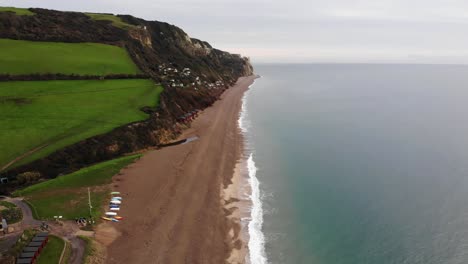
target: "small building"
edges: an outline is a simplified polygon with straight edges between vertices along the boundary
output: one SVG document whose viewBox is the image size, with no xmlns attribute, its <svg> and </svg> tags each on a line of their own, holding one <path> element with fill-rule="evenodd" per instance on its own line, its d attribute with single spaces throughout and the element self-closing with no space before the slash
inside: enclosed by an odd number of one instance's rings
<svg viewBox="0 0 468 264">
<path fill-rule="evenodd" d="M 37 236 L 33 238 L 31 242 L 44 242 L 48 241 L 48 237 L 37 237 Z"/>
<path fill-rule="evenodd" d="M 37 234 L 36 233 L 36 237 L 48 237 L 48 233 L 46 232 L 41 232 Z"/>
<path fill-rule="evenodd" d="M 29 247 L 39 247 L 40 249 L 40 251 L 43 247 L 45 243 L 41 242 L 31 242 L 26 246 Z"/>
<path fill-rule="evenodd" d="M 21 259 L 17 259 L 17 262 L 15 263 L 20 264 L 33 264 L 35 260 L 36 259 L 30 258 L 23 258 Z"/>
<path fill-rule="evenodd" d="M 24 249 L 23 247 L 23 252 L 38 252 L 40 251 L 39 249 L 41 248 L 37 247 L 25 247 Z"/>
<path fill-rule="evenodd" d="M 8 229 L 8 225 L 6 220 L 4 217 L 1 222 L 1 227 L 4 231 L 6 233 Z"/>
<path fill-rule="evenodd" d="M 38 253 L 36 252 L 24 252 L 20 254 L 19 257 L 20 259 L 24 258 L 28 259 L 30 258 L 35 259 L 37 257 Z"/>
</svg>

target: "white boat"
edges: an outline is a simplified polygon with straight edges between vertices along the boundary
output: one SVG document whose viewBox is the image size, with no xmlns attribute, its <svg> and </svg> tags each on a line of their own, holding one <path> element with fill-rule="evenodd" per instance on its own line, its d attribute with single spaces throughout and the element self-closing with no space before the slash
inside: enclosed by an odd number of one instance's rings
<svg viewBox="0 0 468 264">
<path fill-rule="evenodd" d="M 112 200 L 122 200 L 122 197 L 112 197 Z"/>
<path fill-rule="evenodd" d="M 109 216 L 115 216 L 118 214 L 115 212 L 106 212 L 105 214 Z"/>
<path fill-rule="evenodd" d="M 110 203 L 113 204 L 121 204 L 121 201 L 117 200 L 111 200 Z"/>
<path fill-rule="evenodd" d="M 118 207 L 113 207 L 115 208 L 110 208 L 111 211 L 118 211 L 121 209 Z"/>
<path fill-rule="evenodd" d="M 121 193 L 119 192 L 111 192 L 112 195 L 119 195 Z"/>
</svg>

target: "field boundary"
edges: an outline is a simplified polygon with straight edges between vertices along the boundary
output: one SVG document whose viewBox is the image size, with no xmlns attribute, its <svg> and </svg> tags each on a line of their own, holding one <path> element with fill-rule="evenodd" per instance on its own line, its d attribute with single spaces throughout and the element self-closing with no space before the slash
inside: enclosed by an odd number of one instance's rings
<svg viewBox="0 0 468 264">
<path fill-rule="evenodd" d="M 146 74 L 117 74 L 95 75 L 86 75 L 72 74 L 50 73 L 45 73 L 43 74 L 0 74 L 0 81 L 4 82 L 11 81 L 37 81 L 60 80 L 102 80 L 125 79 L 148 79 L 151 77 Z"/>
<path fill-rule="evenodd" d="M 33 149 L 19 156 L 13 160 L 7 163 L 7 164 L 0 168 L 0 172 L 4 171 L 12 165 L 30 155 L 41 149 L 42 149 L 48 146 L 50 144 L 47 144 L 40 146 Z"/>
<path fill-rule="evenodd" d="M 61 237 L 59 238 L 62 239 L 64 242 L 64 246 L 62 250 L 60 258 L 58 264 L 62 264 L 64 255 L 65 255 L 65 253 L 69 243 L 68 241 Z"/>
</svg>

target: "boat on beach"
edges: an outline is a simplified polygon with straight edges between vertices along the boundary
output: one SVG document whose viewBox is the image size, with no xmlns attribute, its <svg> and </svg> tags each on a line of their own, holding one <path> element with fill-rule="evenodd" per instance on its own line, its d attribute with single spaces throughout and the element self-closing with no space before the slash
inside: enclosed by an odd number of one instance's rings
<svg viewBox="0 0 468 264">
<path fill-rule="evenodd" d="M 110 203 L 113 204 L 121 204 L 121 201 L 117 200 L 111 200 Z"/>
<path fill-rule="evenodd" d="M 106 212 L 105 215 L 110 216 L 115 216 L 118 214 L 115 212 Z"/>
</svg>

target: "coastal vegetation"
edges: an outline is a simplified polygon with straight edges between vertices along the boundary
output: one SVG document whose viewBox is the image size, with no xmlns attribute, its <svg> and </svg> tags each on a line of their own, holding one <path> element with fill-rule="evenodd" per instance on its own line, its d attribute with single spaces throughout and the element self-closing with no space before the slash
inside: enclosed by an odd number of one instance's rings
<svg viewBox="0 0 468 264">
<path fill-rule="evenodd" d="M 61 254 L 65 246 L 65 241 L 58 237 L 53 235 L 49 235 L 49 239 L 47 243 L 39 256 L 37 261 L 36 264 L 44 264 L 59 263 Z"/>
<path fill-rule="evenodd" d="M 138 68 L 133 62 L 125 49 L 117 46 L 95 43 L 74 43 L 52 42 L 44 42 L 4 39 L 0 39 L 0 74 L 16 74 L 56 73 L 82 75 L 134 74 L 140 73 Z"/>
<path fill-rule="evenodd" d="M 133 25 L 129 24 L 124 22 L 121 18 L 111 14 L 91 13 L 84 13 L 92 19 L 94 20 L 101 21 L 99 20 L 109 21 L 115 26 L 124 29 L 128 29 L 134 27 Z"/>
<path fill-rule="evenodd" d="M 0 7 L 0 12 L 12 12 L 16 14 L 17 15 L 34 15 L 34 13 L 29 10 L 24 8 L 6 7 Z"/>
<path fill-rule="evenodd" d="M 27 245 L 36 234 L 38 232 L 34 229 L 30 228 L 31 229 L 25 229 L 19 237 L 15 244 L 9 251 L 10 255 L 16 256 L 17 255 L 22 252 L 23 248 Z"/>
<path fill-rule="evenodd" d="M 33 150 L 34 152 L 14 164 L 22 164 L 44 156 L 66 146 L 98 134 L 105 133 L 119 126 L 148 118 L 148 115 L 139 109 L 145 106 L 154 107 L 158 105 L 159 95 L 163 90 L 161 86 L 154 84 L 152 80 L 132 79 L 123 80 L 98 80 L 54 81 L 0 82 L 0 134 L 0 144 L 2 148 L 0 155 L 0 165 L 3 165 Z"/>
<path fill-rule="evenodd" d="M 5 201 L 0 201 L 0 214 L 2 218 L 6 219 L 7 223 L 9 224 L 13 224 L 21 221 L 23 216 L 22 217 L 22 212 L 20 208 L 18 208 L 15 204 Z"/>
<path fill-rule="evenodd" d="M 110 188 L 107 185 L 112 181 L 112 177 L 116 174 L 123 168 L 130 164 L 141 156 L 137 154 L 116 159 L 100 163 L 80 170 L 76 172 L 30 186 L 22 190 L 16 191 L 14 195 L 24 197 L 30 206 L 36 219 L 51 219 L 55 216 L 60 215 L 65 219 L 72 219 L 89 216 L 88 195 L 88 186 L 91 192 L 92 216 L 95 218 L 99 217 L 105 200 L 109 195 Z"/>
</svg>

